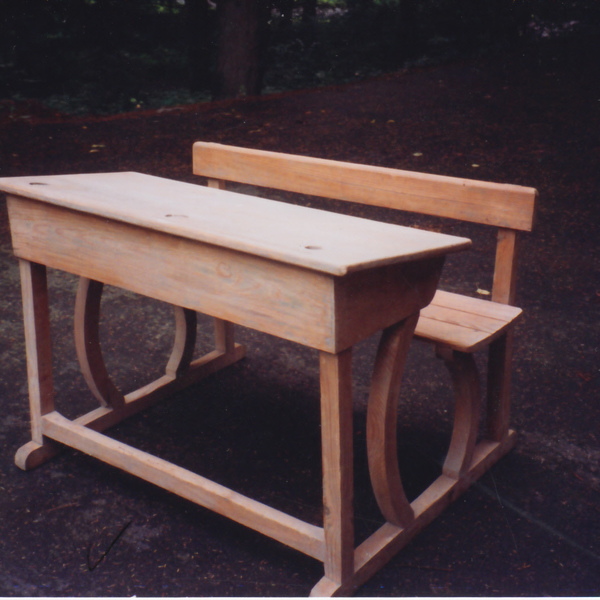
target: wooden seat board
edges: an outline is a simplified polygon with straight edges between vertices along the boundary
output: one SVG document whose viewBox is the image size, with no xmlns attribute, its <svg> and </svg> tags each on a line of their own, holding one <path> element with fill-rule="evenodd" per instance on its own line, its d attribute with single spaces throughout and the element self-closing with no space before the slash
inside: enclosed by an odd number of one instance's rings
<svg viewBox="0 0 600 600">
<path fill-rule="evenodd" d="M 457 325 L 451 324 L 421 316 L 417 325 L 415 332 L 416 338 L 442 345 L 449 348 L 463 352 L 473 352 L 488 344 L 491 336 L 487 334 Z"/>
<path fill-rule="evenodd" d="M 472 313 L 480 316 L 509 321 L 518 316 L 521 312 L 520 308 L 505 304 L 467 296 L 438 289 L 431 303 L 432 305 L 445 307 L 460 311 Z"/>
<path fill-rule="evenodd" d="M 488 344 L 499 336 L 519 318 L 522 313 L 521 309 L 507 305 L 438 290 L 431 304 L 423 309 L 415 332 L 416 337 L 429 340 L 465 352 L 472 352 Z"/>
<path fill-rule="evenodd" d="M 504 328 L 512 323 L 514 319 L 509 320 L 486 317 L 462 310 L 457 310 L 441 306 L 431 305 L 422 310 L 422 315 L 428 318 L 446 323 L 463 327 L 482 334 L 492 334 Z"/>
</svg>

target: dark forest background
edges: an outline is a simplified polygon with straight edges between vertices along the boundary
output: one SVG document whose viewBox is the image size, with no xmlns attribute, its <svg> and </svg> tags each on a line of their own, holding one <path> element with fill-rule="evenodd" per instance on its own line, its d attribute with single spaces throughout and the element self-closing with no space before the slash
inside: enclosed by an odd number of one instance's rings
<svg viewBox="0 0 600 600">
<path fill-rule="evenodd" d="M 600 0 L 149 0 L 0 0 L 0 98 L 14 100 L 35 98 L 54 109 L 69 113 L 109 113 L 340 83 L 405 68 L 458 59 L 482 52 L 502 52 L 516 44 L 544 43 L 545 39 L 583 30 L 597 31 L 600 20 Z"/>
</svg>

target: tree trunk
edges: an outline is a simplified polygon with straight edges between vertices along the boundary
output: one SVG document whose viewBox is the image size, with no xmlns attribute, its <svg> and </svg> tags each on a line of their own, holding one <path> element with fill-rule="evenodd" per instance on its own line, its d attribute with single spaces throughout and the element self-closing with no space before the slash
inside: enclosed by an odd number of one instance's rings
<svg viewBox="0 0 600 600">
<path fill-rule="evenodd" d="M 221 98 L 260 94 L 264 70 L 264 52 L 266 44 L 266 2 L 259 0 L 218 0 L 218 53 L 215 98 Z"/>
<path fill-rule="evenodd" d="M 212 43 L 209 8 L 207 0 L 186 0 L 187 19 L 188 53 L 190 69 L 190 88 L 192 92 L 207 88 L 210 84 L 210 71 L 212 48 Z"/>
</svg>

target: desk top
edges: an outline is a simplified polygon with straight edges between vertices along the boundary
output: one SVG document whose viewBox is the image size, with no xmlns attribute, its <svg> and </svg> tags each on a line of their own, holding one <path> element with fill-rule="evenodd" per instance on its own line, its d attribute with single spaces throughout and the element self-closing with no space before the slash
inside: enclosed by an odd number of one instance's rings
<svg viewBox="0 0 600 600">
<path fill-rule="evenodd" d="M 131 172 L 0 178 L 0 190 L 13 195 L 38 200 L 85 213 L 224 247 L 338 276 L 354 271 L 444 254 L 468 248 L 471 244 L 468 239 L 399 226 L 227 191 Z"/>
</svg>

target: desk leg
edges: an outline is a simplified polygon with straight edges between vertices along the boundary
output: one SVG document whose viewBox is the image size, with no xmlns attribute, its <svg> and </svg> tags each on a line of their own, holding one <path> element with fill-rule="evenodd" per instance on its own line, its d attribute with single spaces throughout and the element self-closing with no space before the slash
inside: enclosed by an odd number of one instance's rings
<svg viewBox="0 0 600 600">
<path fill-rule="evenodd" d="M 325 577 L 313 588 L 311 596 L 330 596 L 333 590 L 338 594 L 346 594 L 350 593 L 354 570 L 353 477 L 353 414 L 352 395 L 351 348 L 337 355 L 321 352 L 320 356 L 321 382 L 321 407 L 323 486 L 325 550 Z"/>
<path fill-rule="evenodd" d="M 217 319 L 215 334 L 216 344 L 215 350 L 193 360 L 196 336 L 196 311 L 175 306 L 175 338 L 173 348 L 163 376 L 124 396 L 109 377 L 101 351 L 99 328 L 103 283 L 81 277 L 76 300 L 74 322 L 76 350 L 83 376 L 101 406 L 79 417 L 75 422 L 100 432 L 109 427 L 213 373 L 236 362 L 245 356 L 245 348 L 233 340 L 233 324 Z M 27 470 L 37 467 L 57 454 L 60 447 L 43 435 L 42 416 L 54 411 L 54 395 L 51 366 L 51 349 L 46 271 L 45 266 L 22 261 L 21 265 L 32 426 L 32 441 L 18 450 L 15 461 L 20 468 Z"/>
<path fill-rule="evenodd" d="M 42 417 L 54 410 L 54 391 L 52 369 L 52 358 L 49 311 L 46 266 L 21 260 L 20 265 L 27 365 L 32 440 L 19 449 L 15 457 L 16 464 L 23 469 L 29 469 L 57 453 L 57 446 L 44 438 L 42 431 Z"/>
</svg>

